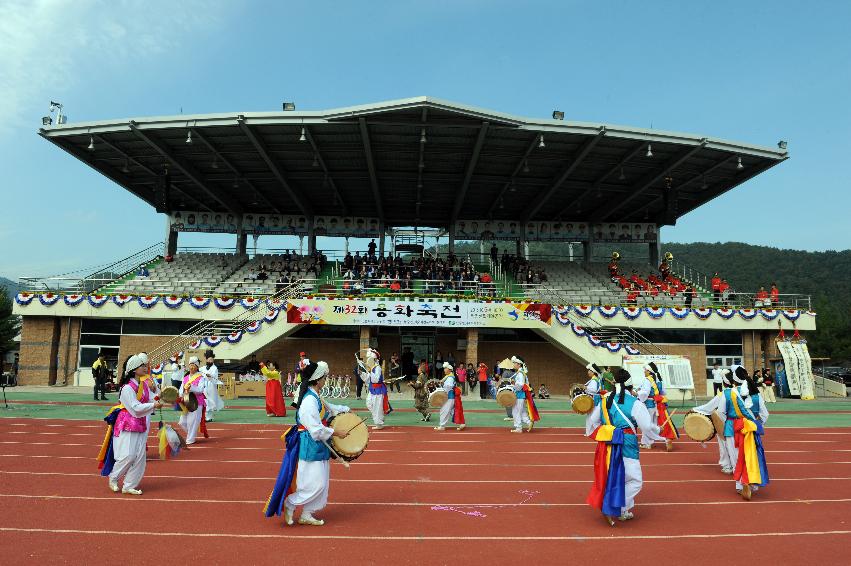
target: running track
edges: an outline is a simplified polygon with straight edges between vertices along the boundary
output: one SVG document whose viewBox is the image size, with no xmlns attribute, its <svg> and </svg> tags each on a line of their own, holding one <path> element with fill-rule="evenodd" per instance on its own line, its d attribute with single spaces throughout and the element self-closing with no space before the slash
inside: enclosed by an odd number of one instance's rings
<svg viewBox="0 0 851 566">
<path fill-rule="evenodd" d="M 114 564 L 118 547 L 136 546 L 134 565 L 193 559 L 212 564 L 280 564 L 323 553 L 345 564 L 497 564 L 523 559 L 549 562 L 599 561 L 606 541 L 621 540 L 609 549 L 635 558 L 634 564 L 685 561 L 691 565 L 718 564 L 718 557 L 736 553 L 736 562 L 845 564 L 851 535 L 851 429 L 769 429 L 765 442 L 772 483 L 747 503 L 735 494 L 732 479 L 718 470 L 716 445 L 681 440 L 672 454 L 658 449 L 641 454 L 645 484 L 636 508 L 636 520 L 609 528 L 597 511 L 584 504 L 590 481 L 593 444 L 576 429 L 542 429 L 520 436 L 495 428 L 440 432 L 411 427 L 372 432 L 368 451 L 348 470 L 333 462 L 330 504 L 319 516 L 327 520 L 325 527 L 285 526 L 280 518 L 265 519 L 260 512 L 280 463 L 282 426 L 211 424 L 211 437 L 171 461 L 149 460 L 141 497 L 113 494 L 96 471 L 95 457 L 105 430 L 100 422 L 0 418 L 0 531 L 4 564 L 43 563 Z"/>
</svg>

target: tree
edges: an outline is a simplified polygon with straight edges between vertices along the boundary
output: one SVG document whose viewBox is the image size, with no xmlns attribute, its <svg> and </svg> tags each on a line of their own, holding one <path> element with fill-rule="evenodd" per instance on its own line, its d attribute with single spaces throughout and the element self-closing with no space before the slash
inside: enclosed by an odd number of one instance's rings
<svg viewBox="0 0 851 566">
<path fill-rule="evenodd" d="M 5 287 L 0 287 L 0 360 L 2 360 L 7 352 L 15 349 L 15 344 L 14 339 L 20 332 L 20 321 L 18 316 L 12 313 L 12 301 L 7 294 Z"/>
</svg>

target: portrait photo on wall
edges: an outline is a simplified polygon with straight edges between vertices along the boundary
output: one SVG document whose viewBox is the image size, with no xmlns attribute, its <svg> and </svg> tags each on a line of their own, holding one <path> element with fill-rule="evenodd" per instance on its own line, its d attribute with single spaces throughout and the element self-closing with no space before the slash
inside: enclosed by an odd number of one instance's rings
<svg viewBox="0 0 851 566">
<path fill-rule="evenodd" d="M 170 226 L 173 231 L 186 232 L 236 233 L 238 228 L 238 223 L 239 217 L 230 213 L 225 213 L 205 211 L 176 211 L 170 214 Z"/>
</svg>

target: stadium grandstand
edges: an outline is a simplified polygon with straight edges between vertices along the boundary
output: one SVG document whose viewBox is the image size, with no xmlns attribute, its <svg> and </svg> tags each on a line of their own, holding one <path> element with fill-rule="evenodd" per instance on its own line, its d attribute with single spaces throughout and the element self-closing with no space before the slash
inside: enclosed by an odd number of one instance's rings
<svg viewBox="0 0 851 566">
<path fill-rule="evenodd" d="M 295 360 L 306 351 L 347 372 L 353 364 L 352 353 L 371 345 L 386 355 L 410 349 L 417 360 L 453 353 L 455 359 L 490 365 L 506 356 L 506 345 L 523 354 L 536 380 L 563 394 L 584 377 L 586 363 L 619 367 L 632 358 L 684 359 L 691 371 L 667 374 L 673 388 L 701 397 L 713 391 L 707 373 L 714 363 L 761 368 L 782 357 L 775 340 L 779 332 L 798 337 L 816 327 L 809 296 L 735 288 L 736 273 L 704 274 L 664 252 L 662 228 L 789 158 L 786 150 L 679 133 L 565 120 L 560 112 L 547 119 L 530 119 L 427 97 L 420 97 L 320 111 L 297 111 L 287 103 L 282 111 L 138 118 L 45 126 L 38 134 L 148 204 L 165 219 L 168 237 L 163 241 L 96 269 L 52 277 L 22 278 L 14 312 L 24 317 L 19 381 L 23 384 L 90 384 L 90 366 L 101 350 L 112 365 L 133 352 L 146 351 L 157 369 L 175 353 L 210 347 L 236 374 L 253 353 L 260 359 Z M 187 232 L 232 234 L 231 249 L 181 248 L 180 235 Z M 557 256 L 531 256 L 530 242 L 555 243 L 562 251 Z M 287 248 L 262 247 L 274 237 L 289 236 Z"/>
</svg>

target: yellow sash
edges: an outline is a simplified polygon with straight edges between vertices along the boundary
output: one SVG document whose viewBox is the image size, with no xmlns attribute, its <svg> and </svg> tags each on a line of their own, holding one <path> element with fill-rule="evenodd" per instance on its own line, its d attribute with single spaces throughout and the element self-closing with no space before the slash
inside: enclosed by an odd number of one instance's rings
<svg viewBox="0 0 851 566">
<path fill-rule="evenodd" d="M 756 445 L 755 433 L 758 428 L 755 422 L 745 417 L 738 405 L 738 396 L 735 386 L 731 391 L 731 397 L 737 418 L 743 419 L 743 426 L 741 432 L 743 436 L 743 442 L 740 448 L 743 452 L 746 467 L 748 476 L 748 483 L 753 484 L 762 484 L 758 455 Z"/>
</svg>

